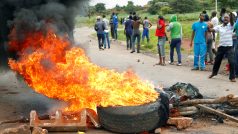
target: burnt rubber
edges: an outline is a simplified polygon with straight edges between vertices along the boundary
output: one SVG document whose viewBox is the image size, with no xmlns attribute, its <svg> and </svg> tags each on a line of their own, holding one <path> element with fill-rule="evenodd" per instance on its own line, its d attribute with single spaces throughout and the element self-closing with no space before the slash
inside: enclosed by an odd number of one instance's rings
<svg viewBox="0 0 238 134">
<path fill-rule="evenodd" d="M 168 98 L 165 94 L 161 93 L 160 95 L 160 99 L 155 102 L 139 106 L 109 107 L 98 107 L 97 109 L 99 120 L 100 124 L 101 123 L 102 127 L 113 132 L 122 133 L 137 133 L 154 130 L 155 129 L 166 124 L 169 114 Z"/>
</svg>

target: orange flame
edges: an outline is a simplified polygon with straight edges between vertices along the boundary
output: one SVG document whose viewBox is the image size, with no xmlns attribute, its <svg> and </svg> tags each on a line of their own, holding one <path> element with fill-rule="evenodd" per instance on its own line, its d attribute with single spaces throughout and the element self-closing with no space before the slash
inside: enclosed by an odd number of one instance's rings
<svg viewBox="0 0 238 134">
<path fill-rule="evenodd" d="M 22 75 L 27 84 L 37 92 L 51 98 L 62 100 L 70 104 L 64 111 L 76 112 L 84 108 L 90 108 L 95 110 L 97 106 L 101 106 L 105 107 L 110 106 L 135 106 L 155 101 L 158 97 L 158 93 L 153 89 L 153 85 L 151 83 L 142 81 L 141 79 L 130 70 L 123 73 L 119 73 L 115 71 L 100 67 L 92 63 L 81 48 L 70 48 L 70 43 L 67 38 L 57 36 L 50 30 L 45 34 L 39 32 L 27 34 L 24 40 L 19 41 L 13 38 L 9 43 L 13 50 L 16 49 L 20 52 L 20 58 L 18 61 L 11 59 L 9 61 L 10 68 Z M 13 36 L 14 32 L 12 32 Z"/>
</svg>

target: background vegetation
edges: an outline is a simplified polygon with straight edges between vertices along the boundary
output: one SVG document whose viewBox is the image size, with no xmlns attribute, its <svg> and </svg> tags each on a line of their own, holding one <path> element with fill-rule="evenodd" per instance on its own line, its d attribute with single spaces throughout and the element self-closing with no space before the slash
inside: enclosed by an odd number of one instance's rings
<svg viewBox="0 0 238 134">
<path fill-rule="evenodd" d="M 116 5 L 113 9 L 106 9 L 105 4 L 103 3 L 98 3 L 94 6 L 89 6 L 85 9 L 87 13 L 85 16 L 77 16 L 76 21 L 77 26 L 81 26 L 86 25 L 91 27 L 95 24 L 96 16 L 104 14 L 107 15 L 108 20 L 112 12 L 118 13 L 119 20 L 120 19 L 127 17 L 130 12 L 137 12 L 141 18 L 148 17 L 151 22 L 155 25 L 157 21 L 158 15 L 163 15 L 168 22 L 169 19 L 172 14 L 176 14 L 183 27 L 183 34 L 184 39 L 188 41 L 191 36 L 192 31 L 191 28 L 193 22 L 198 20 L 199 13 L 203 11 L 203 10 L 207 10 L 209 17 L 212 10 L 215 10 L 215 0 L 152 0 L 148 2 L 148 4 L 142 7 L 143 6 L 134 5 L 136 4 L 129 0 L 127 5 L 123 6 Z M 155 33 L 155 29 L 150 29 L 150 35 L 151 39 L 150 43 L 142 42 L 142 49 L 147 50 L 152 52 L 156 52 L 157 48 L 157 39 L 154 35 Z M 238 0 L 217 0 L 219 1 L 218 5 L 218 9 L 221 9 L 222 7 L 226 8 L 231 11 L 238 9 Z M 125 41 L 125 36 L 123 30 L 124 25 L 119 25 L 119 40 Z M 168 44 L 165 48 L 169 48 Z M 218 16 L 219 18 L 219 13 Z"/>
</svg>

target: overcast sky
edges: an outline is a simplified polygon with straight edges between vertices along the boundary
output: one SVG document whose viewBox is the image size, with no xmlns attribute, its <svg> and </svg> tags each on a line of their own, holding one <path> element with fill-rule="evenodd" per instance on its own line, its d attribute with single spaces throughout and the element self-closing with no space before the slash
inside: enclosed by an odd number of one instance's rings
<svg viewBox="0 0 238 134">
<path fill-rule="evenodd" d="M 96 5 L 98 3 L 105 3 L 107 9 L 108 8 L 112 8 L 116 6 L 117 4 L 121 6 L 126 5 L 127 5 L 127 2 L 129 1 L 133 1 L 135 5 L 144 5 L 148 3 L 148 1 L 149 1 L 151 0 L 91 0 L 90 3 L 90 5 Z"/>
</svg>

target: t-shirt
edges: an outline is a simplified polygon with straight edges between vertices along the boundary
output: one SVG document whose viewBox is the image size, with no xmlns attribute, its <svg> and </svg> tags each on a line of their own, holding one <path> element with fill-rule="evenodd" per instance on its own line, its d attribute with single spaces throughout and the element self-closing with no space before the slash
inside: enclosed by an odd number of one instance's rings
<svg viewBox="0 0 238 134">
<path fill-rule="evenodd" d="M 170 30 L 171 32 L 171 38 L 173 39 L 182 38 L 182 27 L 180 23 L 178 22 L 171 22 L 167 28 L 168 33 Z"/>
<path fill-rule="evenodd" d="M 143 24 L 145 29 L 146 27 L 148 29 L 150 25 L 150 24 L 149 20 L 144 20 Z"/>
<path fill-rule="evenodd" d="M 113 22 L 114 26 L 117 26 L 118 24 L 118 18 L 115 14 L 113 17 Z"/>
<path fill-rule="evenodd" d="M 103 18 L 103 22 L 105 23 L 105 30 L 104 30 L 107 34 L 109 31 L 109 20 L 105 18 Z"/>
<path fill-rule="evenodd" d="M 133 26 L 132 25 L 133 21 L 129 19 L 125 22 L 125 30 L 127 35 L 132 35 L 133 30 Z"/>
<path fill-rule="evenodd" d="M 157 27 L 156 32 L 156 36 L 161 37 L 162 37 L 166 36 L 165 29 L 165 21 L 160 19 L 158 22 L 159 25 L 162 26 L 159 30 Z"/>
<path fill-rule="evenodd" d="M 215 32 L 219 33 L 220 35 L 220 39 L 219 46 L 225 46 L 223 47 L 233 46 L 233 41 L 232 37 L 234 28 L 234 26 L 231 26 L 230 23 L 225 26 L 222 24 L 223 25 L 219 25 L 214 28 Z"/>
<path fill-rule="evenodd" d="M 236 33 L 237 38 L 238 36 L 238 22 L 236 22 L 234 29 Z"/>
<path fill-rule="evenodd" d="M 213 25 L 215 27 L 219 25 L 219 21 L 217 17 L 213 17 L 211 20 L 211 22 Z"/>
<path fill-rule="evenodd" d="M 195 33 L 194 42 L 195 44 L 200 43 L 198 44 L 202 43 L 206 43 L 206 39 L 205 34 L 208 28 L 208 25 L 204 22 L 202 22 L 198 21 L 200 22 L 196 22 L 192 25 L 192 29 Z"/>
</svg>

